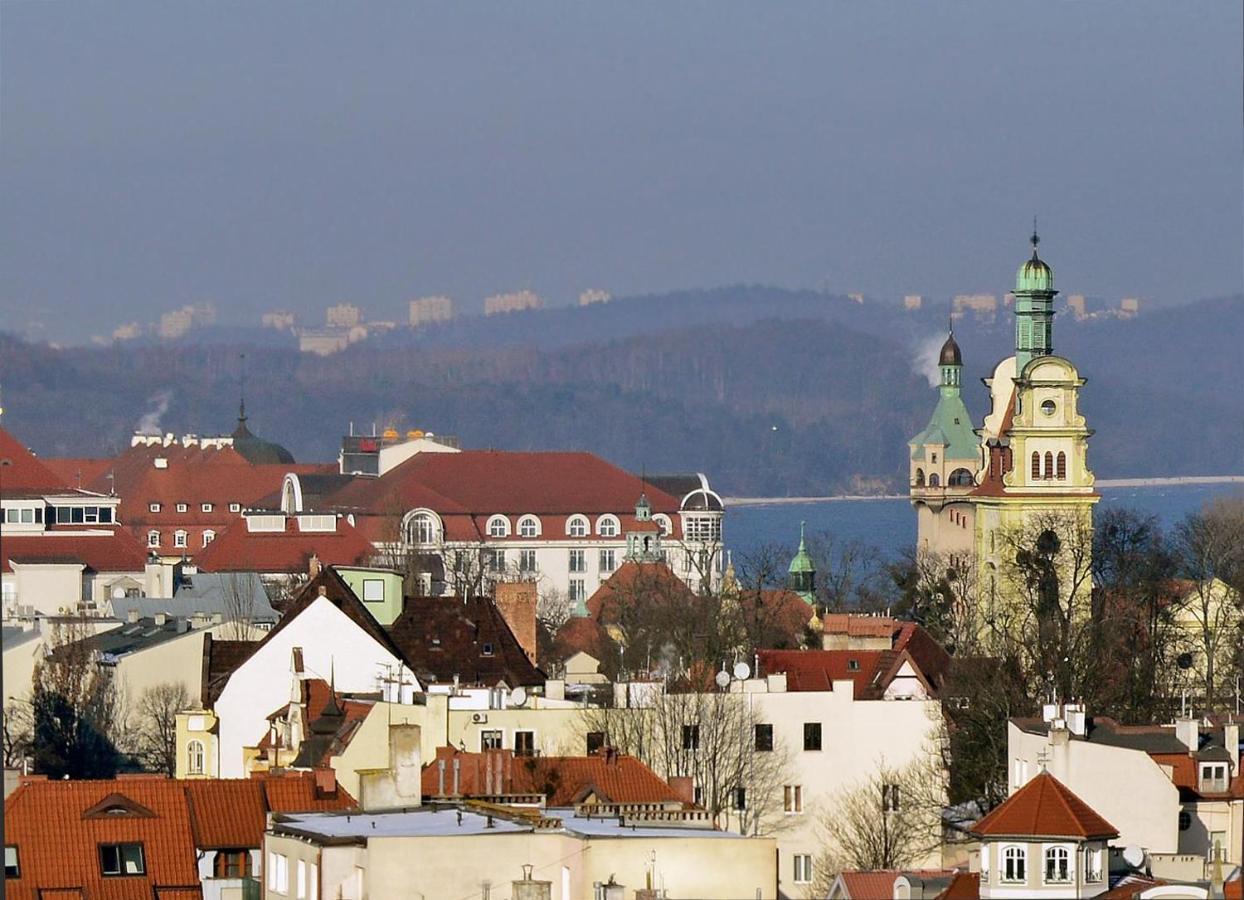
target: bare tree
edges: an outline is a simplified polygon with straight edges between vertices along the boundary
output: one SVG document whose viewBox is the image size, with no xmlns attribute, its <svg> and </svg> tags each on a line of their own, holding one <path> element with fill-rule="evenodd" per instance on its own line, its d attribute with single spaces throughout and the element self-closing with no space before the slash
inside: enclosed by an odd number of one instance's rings
<svg viewBox="0 0 1244 900">
<path fill-rule="evenodd" d="M 538 620 L 551 634 L 555 634 L 559 628 L 576 613 L 575 602 L 571 600 L 567 593 L 555 588 L 547 588 L 538 592 L 536 616 Z"/>
<path fill-rule="evenodd" d="M 697 802 L 710 813 L 718 826 L 736 828 L 743 833 L 759 834 L 772 833 L 787 822 L 784 816 L 774 814 L 782 804 L 781 786 L 790 781 L 791 764 L 789 750 L 769 731 L 757 747 L 757 725 L 763 725 L 745 693 L 716 690 L 668 692 L 652 685 L 642 685 L 647 690 L 640 704 L 629 708 L 600 707 L 583 710 L 582 732 L 595 733 L 612 746 L 639 759 L 664 778 L 689 777 L 696 788 Z"/>
<path fill-rule="evenodd" d="M 1237 673 L 1223 670 L 1224 666 L 1229 669 L 1240 641 L 1241 621 L 1241 590 L 1244 585 L 1244 501 L 1228 500 L 1211 504 L 1202 512 L 1188 516 L 1176 529 L 1175 540 L 1180 569 L 1189 586 L 1181 601 L 1181 610 L 1195 625 L 1190 641 L 1202 663 L 1201 673 L 1204 704 L 1210 710 L 1216 709 L 1227 685 L 1227 677 Z"/>
<path fill-rule="evenodd" d="M 10 698 L 10 703 L 3 708 L 4 765 L 8 768 L 19 767 L 29 760 L 33 735 L 33 723 L 32 708 L 29 702 L 15 698 Z"/>
<path fill-rule="evenodd" d="M 251 629 L 256 615 L 256 605 L 253 589 L 252 575 L 240 573 L 224 573 L 222 577 L 221 587 L 223 594 L 225 621 L 221 636 L 228 640 L 245 640 L 251 638 Z"/>
<path fill-rule="evenodd" d="M 158 771 L 173 777 L 176 773 L 176 721 L 178 713 L 192 706 L 191 696 L 185 685 L 179 682 L 165 682 L 146 689 L 138 700 L 136 712 L 135 745 L 136 756 L 148 771 Z"/>
<path fill-rule="evenodd" d="M 826 805 L 817 822 L 824 847 L 816 867 L 818 884 L 823 882 L 823 890 L 818 890 L 817 896 L 824 896 L 838 873 L 848 869 L 872 870 L 903 869 L 918 864 L 941 847 L 941 807 L 929 801 L 928 784 L 941 784 L 940 772 L 925 759 L 919 759 L 898 769 L 880 761 L 872 774 L 843 789 Z"/>
<path fill-rule="evenodd" d="M 953 652 L 974 653 L 979 650 L 980 621 L 977 588 L 977 565 L 974 557 L 969 554 L 946 555 L 932 552 L 910 552 L 889 566 L 889 572 L 900 595 L 894 608 L 897 614 L 920 624 L 935 638 Z"/>
</svg>

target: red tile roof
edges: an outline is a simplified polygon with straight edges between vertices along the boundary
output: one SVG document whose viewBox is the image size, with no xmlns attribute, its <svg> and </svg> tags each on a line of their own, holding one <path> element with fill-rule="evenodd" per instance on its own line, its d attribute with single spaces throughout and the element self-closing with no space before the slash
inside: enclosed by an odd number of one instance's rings
<svg viewBox="0 0 1244 900">
<path fill-rule="evenodd" d="M 1029 837 L 1118 838 L 1118 831 L 1064 785 L 1046 771 L 1042 771 L 1014 794 L 976 823 L 972 830 L 973 834 L 984 837 Z"/>
<path fill-rule="evenodd" d="M 854 682 L 854 696 L 858 699 L 874 699 L 883 695 L 886 684 L 881 682 L 882 677 L 891 671 L 898 657 L 894 651 L 868 650 L 762 650 L 758 651 L 761 674 L 786 673 L 788 691 L 832 691 L 832 682 L 847 680 Z"/>
<path fill-rule="evenodd" d="M 591 794 L 598 802 L 621 804 L 672 803 L 683 804 L 682 799 L 672 787 L 636 758 L 616 752 L 589 756 L 517 757 L 509 750 L 488 751 L 483 753 L 464 753 L 450 747 L 442 747 L 437 750 L 436 760 L 425 766 L 422 773 L 422 792 L 427 797 L 437 796 L 440 779 L 439 761 L 445 761 L 445 794 L 452 795 L 454 759 L 459 763 L 459 796 L 484 796 L 506 794 L 543 794 L 549 807 L 569 806 L 583 801 Z M 489 788 L 488 767 L 491 762 L 494 774 L 500 765 L 501 778 Z"/>
<path fill-rule="evenodd" d="M 954 877 L 948 887 L 937 896 L 936 900 L 979 900 L 980 894 L 980 874 L 972 872 L 959 872 Z"/>
<path fill-rule="evenodd" d="M 627 559 L 588 599 L 585 604 L 590 616 L 605 624 L 618 621 L 620 611 L 620 605 L 647 595 L 671 603 L 684 604 L 695 601 L 695 594 L 664 562 L 642 563 Z"/>
<path fill-rule="evenodd" d="M 287 516 L 285 532 L 253 532 L 248 530 L 245 520 L 240 518 L 212 543 L 196 555 L 195 562 L 201 570 L 212 572 L 307 573 L 311 555 L 317 556 L 324 565 L 360 565 L 370 560 L 376 551 L 372 543 L 364 537 L 344 518 L 337 518 L 335 532 L 303 532 L 298 529 L 298 516 Z"/>
<path fill-rule="evenodd" d="M 147 561 L 147 551 L 125 529 L 101 530 L 88 533 L 47 532 L 43 534 L 19 535 L 5 535 L 3 547 L 3 571 L 12 572 L 10 561 L 21 563 L 81 563 L 87 570 L 97 572 L 143 572 Z"/>
<path fill-rule="evenodd" d="M 906 876 L 912 880 L 924 881 L 930 879 L 946 878 L 962 874 L 952 869 L 928 869 L 926 870 L 875 870 L 869 871 L 847 870 L 839 873 L 846 891 L 846 897 L 850 900 L 882 900 L 893 896 L 894 883 L 899 876 Z"/>
<path fill-rule="evenodd" d="M 201 897 L 195 849 L 260 848 L 268 812 L 304 812 L 355 808 L 357 804 L 344 790 L 318 791 L 314 773 L 281 773 L 245 780 L 173 780 L 158 776 L 124 777 L 108 781 L 52 781 L 28 778 L 5 802 L 5 844 L 18 846 L 21 877 L 5 883 L 5 897 L 31 898 L 53 896 L 57 890 L 80 891 L 84 897 L 123 900 L 138 896 Z M 145 877 L 104 877 L 99 869 L 98 843 L 142 842 L 146 868 Z"/>
<path fill-rule="evenodd" d="M 70 492 L 70 483 L 56 473 L 22 444 L 7 430 L 0 428 L 0 496 L 10 497 L 37 496 Z"/>
<path fill-rule="evenodd" d="M 823 634 L 844 634 L 850 637 L 875 637 L 890 640 L 899 626 L 898 621 L 890 617 L 873 616 L 845 613 L 827 613 L 823 618 Z"/>
</svg>

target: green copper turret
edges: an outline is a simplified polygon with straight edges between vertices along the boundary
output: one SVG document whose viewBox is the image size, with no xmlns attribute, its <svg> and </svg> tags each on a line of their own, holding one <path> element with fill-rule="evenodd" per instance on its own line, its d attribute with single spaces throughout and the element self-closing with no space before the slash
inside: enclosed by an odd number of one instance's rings
<svg viewBox="0 0 1244 900">
<path fill-rule="evenodd" d="M 788 568 L 788 587 L 811 606 L 815 607 L 815 578 L 816 572 L 815 565 L 806 548 L 805 533 L 806 522 L 801 522 L 800 539 L 798 550 Z"/>
<path fill-rule="evenodd" d="M 1039 258 L 1037 248 L 1040 240 L 1035 228 L 1031 238 L 1032 256 L 1021 265 L 1017 273 L 1015 290 L 1016 340 L 1016 375 L 1020 374 L 1033 358 L 1052 354 L 1053 299 L 1058 292 L 1054 288 L 1054 280 L 1051 268 Z"/>
</svg>

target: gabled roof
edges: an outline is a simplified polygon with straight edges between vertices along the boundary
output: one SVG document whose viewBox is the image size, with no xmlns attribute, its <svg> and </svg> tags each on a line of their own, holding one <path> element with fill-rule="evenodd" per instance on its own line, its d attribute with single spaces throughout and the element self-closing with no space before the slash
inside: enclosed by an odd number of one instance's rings
<svg viewBox="0 0 1244 900">
<path fill-rule="evenodd" d="M 195 779 L 182 782 L 189 797 L 196 848 L 203 849 L 253 848 L 262 846 L 267 813 L 324 811 L 355 808 L 358 804 L 345 790 L 335 785 L 328 792 L 318 787 L 315 772 L 285 772 L 252 776 L 248 779 Z"/>
<path fill-rule="evenodd" d="M 1095 838 L 1118 838 L 1118 830 L 1098 814 L 1068 788 L 1046 771 L 1042 771 L 1001 804 L 976 823 L 970 832 L 980 837 L 1050 837 L 1088 839 Z"/>
<path fill-rule="evenodd" d="M 30 497 L 72 492 L 69 482 L 56 473 L 22 444 L 6 429 L 0 428 L 0 497 Z"/>
<path fill-rule="evenodd" d="M 508 749 L 465 754 L 451 747 L 439 747 L 435 760 L 424 766 L 422 773 L 422 791 L 425 797 L 438 796 L 441 777 L 439 763 L 444 762 L 444 796 L 492 796 L 508 794 L 542 794 L 548 807 L 572 806 L 593 795 L 597 802 L 618 804 L 683 803 L 683 799 L 671 786 L 635 757 L 611 751 L 588 756 L 517 757 Z M 458 794 L 453 794 L 453 760 L 459 763 Z M 494 780 L 499 765 L 501 778 L 490 782 L 488 770 L 491 763 Z"/>
<path fill-rule="evenodd" d="M 261 642 L 257 640 L 223 640 L 216 638 L 209 632 L 204 634 L 200 703 L 207 708 L 211 708 L 226 684 L 233 671 L 253 653 Z"/>
<path fill-rule="evenodd" d="M 618 568 L 586 601 L 587 610 L 592 617 L 603 623 L 616 622 L 619 616 L 619 605 L 634 599 L 642 594 L 656 594 L 662 599 L 672 603 L 686 603 L 694 599 L 695 595 L 684 581 L 677 576 L 667 564 L 659 562 L 641 562 L 626 560 Z"/>
<path fill-rule="evenodd" d="M 881 650 L 758 650 L 761 674 L 785 673 L 787 678 L 787 691 L 831 691 L 833 682 L 848 680 L 854 682 L 854 698 L 860 700 L 881 699 L 890 683 L 897 674 L 904 661 L 910 661 L 918 676 L 927 687 L 932 687 L 913 658 L 903 651 Z"/>
<path fill-rule="evenodd" d="M 306 572 L 313 554 L 325 565 L 360 565 L 375 555 L 375 547 L 344 518 L 337 518 L 334 532 L 300 531 L 296 514 L 286 517 L 285 532 L 249 531 L 245 518 L 239 518 L 214 541 L 195 555 L 195 564 L 204 571 L 227 572 L 255 572 L 269 574 Z"/>
</svg>

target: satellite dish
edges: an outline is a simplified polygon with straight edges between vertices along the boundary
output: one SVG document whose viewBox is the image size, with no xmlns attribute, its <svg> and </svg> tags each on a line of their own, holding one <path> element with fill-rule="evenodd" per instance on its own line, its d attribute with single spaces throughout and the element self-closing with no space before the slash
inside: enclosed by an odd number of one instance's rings
<svg viewBox="0 0 1244 900">
<path fill-rule="evenodd" d="M 510 695 L 511 704 L 515 706 L 523 706 L 527 699 L 527 695 L 526 690 L 521 686 L 514 688 Z"/>
<path fill-rule="evenodd" d="M 750 668 L 746 662 L 742 661 L 736 663 L 733 669 L 734 677 L 739 680 L 745 680 L 749 678 L 751 673 Z"/>
<path fill-rule="evenodd" d="M 730 674 L 724 670 L 717 672 L 715 677 L 715 681 L 718 687 L 724 689 L 730 684 L 731 678 Z"/>
<path fill-rule="evenodd" d="M 1143 848 L 1133 844 L 1125 847 L 1122 854 L 1124 861 L 1133 868 L 1139 868 L 1143 865 L 1145 856 Z"/>
</svg>

